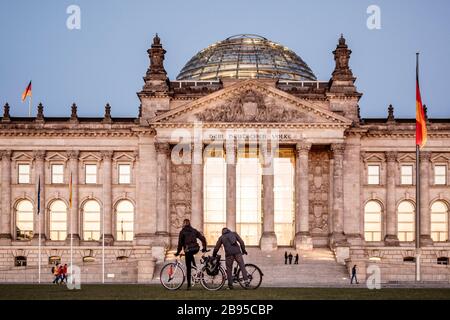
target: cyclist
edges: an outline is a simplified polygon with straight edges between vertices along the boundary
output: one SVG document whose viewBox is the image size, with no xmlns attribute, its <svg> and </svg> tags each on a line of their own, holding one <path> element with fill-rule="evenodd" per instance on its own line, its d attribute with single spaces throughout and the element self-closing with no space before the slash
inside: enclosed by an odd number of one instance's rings
<svg viewBox="0 0 450 320">
<path fill-rule="evenodd" d="M 184 249 L 185 255 L 186 266 L 187 280 L 187 290 L 190 290 L 191 286 L 191 270 L 192 264 L 195 265 L 195 260 L 194 255 L 198 253 L 200 248 L 197 239 L 200 239 L 203 247 L 202 252 L 206 252 L 207 243 L 206 242 L 206 238 L 197 230 L 192 227 L 188 218 L 183 221 L 183 227 L 179 234 L 177 253 L 176 251 L 175 256 L 179 255 L 182 249 Z"/>
<path fill-rule="evenodd" d="M 248 276 L 242 254 L 248 255 L 245 249 L 245 243 L 237 233 L 232 231 L 227 228 L 222 228 L 222 236 L 219 238 L 213 251 L 213 257 L 216 257 L 217 253 L 223 244 L 225 253 L 226 261 L 226 268 L 228 283 L 228 288 L 233 290 L 233 281 L 232 270 L 233 262 L 237 261 L 241 270 L 242 270 L 244 280 L 246 286 L 249 286 Z"/>
</svg>

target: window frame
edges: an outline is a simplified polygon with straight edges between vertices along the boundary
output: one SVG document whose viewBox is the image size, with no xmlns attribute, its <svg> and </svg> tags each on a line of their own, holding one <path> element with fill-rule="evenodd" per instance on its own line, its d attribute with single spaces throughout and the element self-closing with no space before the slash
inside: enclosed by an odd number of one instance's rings
<svg viewBox="0 0 450 320">
<path fill-rule="evenodd" d="M 116 203 L 115 208 L 115 237 L 116 241 L 125 242 L 129 241 L 127 242 L 133 241 L 135 232 L 135 213 L 136 215 L 135 205 L 131 200 L 127 199 L 121 199 Z M 131 213 L 128 211 L 120 211 L 119 213 L 119 205 L 123 202 L 127 202 L 131 205 L 132 209 L 132 230 L 126 230 L 125 233 L 127 234 L 131 233 L 132 237 L 131 236 L 131 240 L 127 239 L 126 240 L 127 236 L 126 235 L 124 240 L 120 237 L 119 236 L 119 231 L 121 230 L 119 226 L 119 215 L 122 213 Z M 123 219 L 122 221 L 130 223 L 130 220 L 125 221 Z"/>
<path fill-rule="evenodd" d="M 368 163 L 367 166 L 367 179 L 366 181 L 368 186 L 380 186 L 381 184 L 381 164 L 379 163 Z M 378 169 L 378 173 L 377 177 L 378 181 L 377 183 L 371 183 L 370 179 L 371 177 L 375 177 L 375 175 L 371 175 L 370 172 L 370 167 L 377 167 Z"/>
<path fill-rule="evenodd" d="M 68 222 L 69 216 L 69 209 L 66 203 L 61 199 L 55 199 L 50 203 L 48 214 L 49 212 L 48 222 L 49 240 L 54 241 L 64 241 L 66 240 L 69 233 L 68 232 L 69 220 Z M 65 221 L 61 220 L 58 220 L 54 221 L 53 218 L 53 214 L 56 213 L 62 213 L 62 211 L 52 210 L 52 208 L 57 202 L 61 202 L 64 205 L 65 209 Z M 66 229 L 65 230 L 59 229 L 52 229 L 53 222 L 54 223 L 62 223 L 60 222 L 65 222 Z M 58 234 L 57 239 L 52 238 L 52 232 L 57 232 Z M 65 238 L 63 239 L 59 239 L 60 237 L 60 233 L 65 233 Z"/>
<path fill-rule="evenodd" d="M 364 222 L 364 229 L 363 227 L 364 233 L 364 240 L 371 243 L 383 241 L 384 230 L 383 225 L 384 221 L 383 212 L 383 206 L 381 202 L 375 199 L 371 199 L 364 204 L 364 216 L 363 214 Z M 366 216 L 367 212 L 366 209 L 367 205 L 372 202 L 373 202 L 377 204 L 380 208 L 379 215 L 380 219 L 379 224 L 380 228 L 379 231 L 366 231 Z M 367 240 L 366 233 L 370 233 L 371 235 L 371 239 L 373 239 L 375 233 L 379 233 L 380 235 L 380 239 L 378 240 Z M 375 214 L 376 213 L 372 211 L 368 212 L 371 214 Z M 375 222 L 371 222 L 371 224 L 375 224 Z"/>
<path fill-rule="evenodd" d="M 50 168 L 51 180 L 51 184 L 64 184 L 65 182 L 65 164 L 63 163 L 51 163 Z M 57 166 L 61 166 L 62 168 L 62 172 L 61 174 L 57 174 L 57 177 L 62 177 L 62 182 L 55 182 L 55 178 L 54 167 L 56 167 Z"/>
<path fill-rule="evenodd" d="M 128 163 L 124 162 L 122 163 L 118 163 L 117 168 L 117 180 L 118 184 L 123 185 L 127 185 L 132 184 L 132 167 L 131 163 Z M 125 167 L 123 166 L 128 166 L 129 170 L 128 177 L 128 182 L 123 182 L 121 181 L 121 177 L 125 175 L 121 174 L 121 167 Z"/>
<path fill-rule="evenodd" d="M 98 184 L 98 167 L 97 163 L 84 163 L 84 180 L 85 184 L 90 184 L 90 185 L 94 184 Z M 95 167 L 95 178 L 95 182 L 88 182 L 88 176 L 94 176 L 93 174 L 88 174 L 88 170 L 86 169 L 89 167 Z"/>
<path fill-rule="evenodd" d="M 445 186 L 447 185 L 448 177 L 448 168 L 447 164 L 439 163 L 437 163 L 433 165 L 433 185 L 438 186 Z M 436 173 L 436 167 L 444 167 L 444 175 L 439 175 L 439 177 L 444 177 L 444 182 L 442 183 L 436 183 L 436 178 L 438 177 Z"/>
<path fill-rule="evenodd" d="M 100 203 L 100 202 L 95 199 L 89 199 L 83 203 L 82 210 L 82 218 L 81 222 L 82 230 L 82 239 L 83 241 L 92 242 L 99 241 L 101 240 L 102 232 L 102 211 L 103 209 Z M 90 202 L 96 202 L 99 208 L 98 215 L 98 221 L 91 220 L 87 221 L 86 220 L 86 205 Z M 94 230 L 92 229 L 86 230 L 85 226 L 86 222 L 95 223 L 99 222 L 99 226 L 98 230 Z M 87 237 L 85 237 L 86 232 L 90 232 L 91 236 L 92 236 L 94 232 L 99 232 L 99 236 L 98 239 L 87 239 Z M 88 212 L 92 213 L 95 211 L 89 211 Z"/>
<path fill-rule="evenodd" d="M 402 163 L 404 164 L 400 164 L 400 185 L 405 186 L 410 186 L 414 185 L 414 165 L 409 163 Z M 404 183 L 403 178 L 404 180 L 405 175 L 403 173 L 403 168 L 411 168 L 411 175 L 405 177 L 410 177 L 410 183 Z"/>
<path fill-rule="evenodd" d="M 26 198 L 23 198 L 16 202 L 14 215 L 15 213 L 14 220 L 15 231 L 14 234 L 14 239 L 18 241 L 29 241 L 33 238 L 34 234 L 34 228 L 35 208 L 33 202 Z M 20 222 L 31 223 L 31 230 L 27 229 L 23 230 L 27 233 L 24 234 L 29 234 L 29 236 L 21 237 L 18 234 L 19 227 L 18 226 L 22 223 L 19 223 L 19 219 L 20 213 L 26 213 L 31 214 L 31 220 L 21 219 Z M 19 207 L 22 202 L 27 202 L 32 205 L 31 206 L 31 211 L 21 211 L 20 212 Z"/>
<path fill-rule="evenodd" d="M 31 184 L 31 164 L 29 163 L 23 163 L 23 162 L 17 164 L 17 184 Z M 20 169 L 22 167 L 23 167 L 26 166 L 28 167 L 28 173 L 27 178 L 28 176 L 28 182 L 21 182 L 21 176 L 23 176 L 23 174 L 21 174 Z"/>
</svg>

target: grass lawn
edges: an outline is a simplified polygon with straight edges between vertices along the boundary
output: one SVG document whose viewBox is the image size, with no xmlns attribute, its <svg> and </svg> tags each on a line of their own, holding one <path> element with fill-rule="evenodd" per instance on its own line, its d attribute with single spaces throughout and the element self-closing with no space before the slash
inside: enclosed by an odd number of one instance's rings
<svg viewBox="0 0 450 320">
<path fill-rule="evenodd" d="M 49 285 L 34 285 L 30 284 L 16 285 L 6 285 L 0 285 L 0 300 L 33 300 L 37 299 L 48 300 L 60 299 L 81 300 L 159 300 L 194 299 L 241 300 L 329 300 L 376 300 L 417 299 L 424 300 L 429 299 L 450 300 L 450 289 L 418 288 L 411 289 L 401 288 L 389 288 L 378 290 L 370 290 L 363 288 L 260 288 L 256 290 L 247 290 L 237 289 L 232 291 L 228 290 L 221 290 L 217 292 L 209 292 L 199 287 L 195 287 L 190 291 L 183 290 L 169 291 L 158 285 L 82 285 L 81 290 L 68 290 L 65 286 Z"/>
</svg>

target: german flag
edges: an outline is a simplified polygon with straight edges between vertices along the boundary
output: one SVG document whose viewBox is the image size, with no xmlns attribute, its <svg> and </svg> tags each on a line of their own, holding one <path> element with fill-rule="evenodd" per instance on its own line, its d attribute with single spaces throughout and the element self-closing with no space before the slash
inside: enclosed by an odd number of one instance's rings
<svg viewBox="0 0 450 320">
<path fill-rule="evenodd" d="M 30 81 L 28 85 L 22 94 L 22 102 L 26 100 L 25 99 L 28 97 L 31 97 L 32 95 L 32 82 Z"/>
<path fill-rule="evenodd" d="M 423 149 L 427 141 L 427 133 L 426 120 L 423 106 L 421 96 L 419 82 L 419 55 L 417 52 L 416 69 L 416 145 Z"/>
</svg>

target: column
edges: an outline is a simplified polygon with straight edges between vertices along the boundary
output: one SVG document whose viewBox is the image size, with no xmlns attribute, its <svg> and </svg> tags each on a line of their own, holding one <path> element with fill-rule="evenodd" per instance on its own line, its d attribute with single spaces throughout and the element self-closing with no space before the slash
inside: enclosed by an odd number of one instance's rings
<svg viewBox="0 0 450 320">
<path fill-rule="evenodd" d="M 191 173 L 192 177 L 191 182 L 192 186 L 191 191 L 191 225 L 195 228 L 201 232 L 203 232 L 204 221 L 203 204 L 203 144 L 200 142 L 196 142 L 191 145 L 192 155 Z"/>
<path fill-rule="evenodd" d="M 79 232 L 79 163 L 78 165 L 79 151 L 77 150 L 71 150 L 67 152 L 69 160 L 69 180 L 72 175 L 72 206 L 69 210 L 69 221 L 68 228 L 69 226 L 68 235 L 66 241 L 70 243 L 71 236 L 76 245 L 78 244 L 80 239 Z"/>
<path fill-rule="evenodd" d="M 296 162 L 295 179 L 296 183 L 295 196 L 295 223 L 296 227 L 295 244 L 297 249 L 310 250 L 313 248 L 312 240 L 309 228 L 309 154 L 311 143 L 299 142 L 296 146 L 296 153 L 297 157 Z"/>
<path fill-rule="evenodd" d="M 4 244 L 8 244 L 11 240 L 11 219 L 12 215 L 11 208 L 11 150 L 5 150 L 0 153 L 2 161 L 1 192 L 1 201 L 0 224 L 0 243 Z"/>
<path fill-rule="evenodd" d="M 46 222 L 49 218 L 46 211 L 45 203 L 45 156 L 46 152 L 42 150 L 34 151 L 35 167 L 35 173 L 34 182 L 36 187 L 35 190 L 35 196 L 36 202 L 38 198 L 37 193 L 37 184 L 40 179 L 40 212 L 41 213 L 37 214 L 37 203 L 36 203 L 34 223 L 34 234 L 33 239 L 38 241 L 40 233 L 41 237 L 41 241 L 46 239 L 46 234 L 45 230 Z"/>
<path fill-rule="evenodd" d="M 143 245 L 147 246 L 152 244 L 152 239 L 156 231 L 156 208 L 155 204 L 157 200 L 157 166 L 155 146 L 155 132 L 150 129 L 139 134 L 138 151 L 139 157 L 136 168 L 136 183 L 137 189 L 136 220 L 134 224 L 135 228 L 135 245 Z M 158 259 L 162 258 L 164 253 L 161 251 Z M 158 254 L 153 254 L 154 249 L 151 254 L 155 256 Z"/>
<path fill-rule="evenodd" d="M 263 211 L 263 224 L 262 228 L 263 230 L 260 243 L 261 250 L 267 251 L 277 250 L 277 237 L 275 233 L 274 199 L 275 199 L 273 190 L 274 186 L 273 157 L 270 145 L 268 150 L 263 150 L 264 145 L 260 145 L 260 151 L 262 155 L 263 164 L 262 165 L 262 177 L 263 199 L 263 203 L 262 207 Z"/>
<path fill-rule="evenodd" d="M 155 144 L 156 149 L 157 165 L 157 214 L 156 235 L 168 237 L 169 236 L 168 221 L 168 182 L 169 166 L 170 144 L 163 142 L 159 142 Z"/>
<path fill-rule="evenodd" d="M 237 146 L 233 143 L 229 143 L 227 140 L 226 153 L 226 194 L 227 198 L 226 203 L 226 226 L 231 230 L 236 231 L 236 176 L 237 154 Z"/>
<path fill-rule="evenodd" d="M 384 241 L 387 246 L 398 246 L 399 242 L 397 234 L 397 219 L 396 196 L 396 182 L 397 152 L 386 152 L 387 169 L 386 186 L 386 235 Z"/>
<path fill-rule="evenodd" d="M 111 245 L 114 240 L 113 236 L 112 227 L 112 159 L 113 151 L 102 151 L 102 167 L 103 181 L 102 186 L 103 190 L 103 208 L 102 215 L 104 219 L 103 223 L 104 229 L 105 245 Z"/>
<path fill-rule="evenodd" d="M 334 245 L 342 245 L 346 244 L 346 241 L 344 233 L 344 210 L 343 187 L 343 163 L 344 153 L 345 147 L 343 143 L 331 144 L 331 149 L 333 152 L 334 159 L 333 178 L 334 185 L 333 188 L 333 214 L 334 228 L 332 238 Z"/>
<path fill-rule="evenodd" d="M 431 219 L 429 207 L 429 202 L 430 196 L 429 192 L 430 168 L 430 164 L 431 152 L 421 151 L 420 154 L 420 240 L 421 246 L 426 246 L 434 244 L 431 238 Z"/>
</svg>

